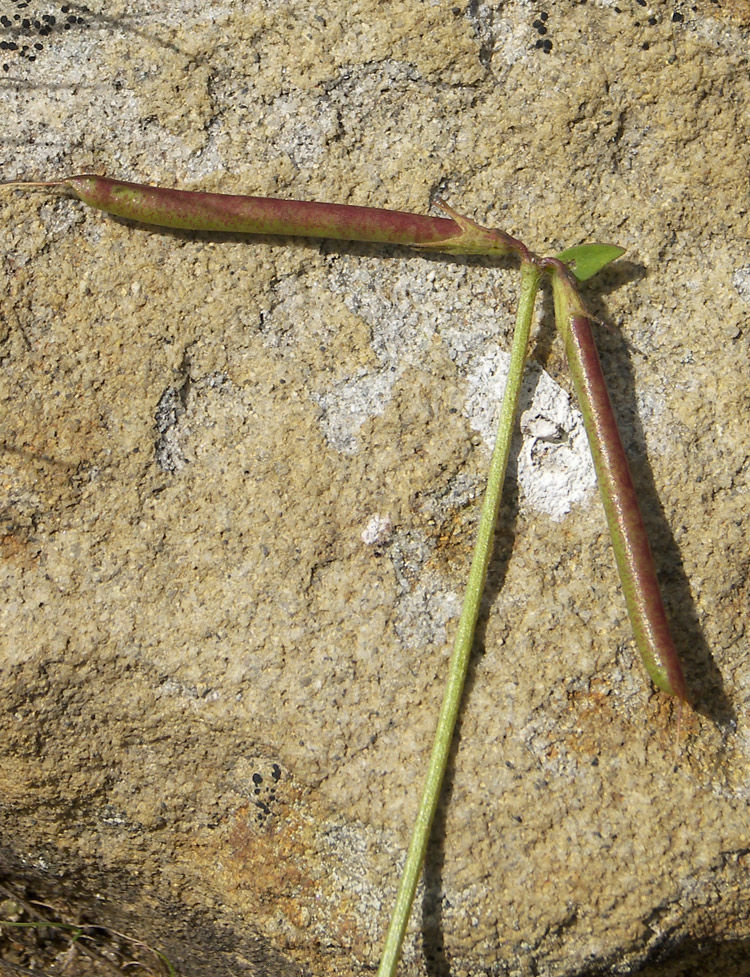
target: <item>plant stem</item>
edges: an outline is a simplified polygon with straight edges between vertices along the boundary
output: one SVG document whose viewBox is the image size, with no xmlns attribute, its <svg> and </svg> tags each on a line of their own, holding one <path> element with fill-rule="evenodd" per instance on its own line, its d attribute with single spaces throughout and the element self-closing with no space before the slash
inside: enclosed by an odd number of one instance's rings
<svg viewBox="0 0 750 977">
<path fill-rule="evenodd" d="M 513 431 L 530 332 L 534 303 L 542 271 L 534 264 L 523 261 L 521 268 L 521 291 L 514 332 L 509 371 L 502 403 L 498 427 L 462 611 L 457 629 L 444 696 L 422 795 L 378 971 L 376 977 L 394 977 L 405 935 L 449 756 L 452 737 L 459 709 L 490 559 Z"/>
</svg>

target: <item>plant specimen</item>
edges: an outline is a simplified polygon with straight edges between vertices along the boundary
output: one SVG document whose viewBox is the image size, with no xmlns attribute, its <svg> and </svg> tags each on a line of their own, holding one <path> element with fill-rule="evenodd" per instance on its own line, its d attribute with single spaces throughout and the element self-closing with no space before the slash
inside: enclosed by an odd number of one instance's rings
<svg viewBox="0 0 750 977">
<path fill-rule="evenodd" d="M 461 617 L 458 624 L 445 692 L 420 805 L 377 977 L 391 977 L 395 972 L 440 792 L 458 712 L 489 562 L 517 407 L 536 294 L 544 275 L 552 280 L 556 323 L 562 334 L 576 392 L 579 399 L 631 623 L 645 667 L 656 687 L 687 702 L 686 684 L 670 632 L 638 503 L 593 339 L 590 319 L 576 286 L 623 253 L 621 248 L 608 245 L 582 245 L 546 259 L 533 254 L 522 242 L 500 231 L 484 228 L 439 202 L 444 218 L 371 208 L 248 196 L 175 190 L 126 182 L 95 175 L 82 175 L 43 183 L 9 183 L 5 187 L 63 187 L 88 204 L 119 217 L 161 227 L 240 233 L 286 235 L 393 244 L 453 254 L 497 256 L 516 255 L 521 261 L 521 288 L 508 375 Z"/>
</svg>

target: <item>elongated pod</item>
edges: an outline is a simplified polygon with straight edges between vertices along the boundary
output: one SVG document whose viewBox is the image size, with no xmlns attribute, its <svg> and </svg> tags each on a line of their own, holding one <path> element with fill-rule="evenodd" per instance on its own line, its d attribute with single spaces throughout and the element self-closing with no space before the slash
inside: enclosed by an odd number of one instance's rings
<svg viewBox="0 0 750 977">
<path fill-rule="evenodd" d="M 514 251 L 526 252 L 522 244 L 503 232 L 485 228 L 439 204 L 450 217 L 432 217 L 405 212 L 359 206 L 196 191 L 185 191 L 128 182 L 91 174 L 83 174 L 45 183 L 10 183 L 7 187 L 55 186 L 67 189 L 85 203 L 113 215 L 155 226 L 181 229 L 271 235 L 284 235 L 391 244 L 458 254 L 506 255 Z"/>
<path fill-rule="evenodd" d="M 608 394 L 593 336 L 590 320 L 570 280 L 564 274 L 553 271 L 553 287 L 557 327 L 563 335 L 568 363 L 582 412 L 629 615 L 639 652 L 654 685 L 687 702 L 687 690 L 683 672 L 670 631 L 655 570 L 653 559 L 630 470 Z"/>
</svg>

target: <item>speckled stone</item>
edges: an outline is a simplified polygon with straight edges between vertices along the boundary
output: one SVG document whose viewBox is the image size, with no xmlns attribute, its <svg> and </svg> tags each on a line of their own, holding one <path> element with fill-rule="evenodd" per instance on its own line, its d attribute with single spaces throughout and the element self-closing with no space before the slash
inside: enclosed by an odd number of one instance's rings
<svg viewBox="0 0 750 977">
<path fill-rule="evenodd" d="M 731 954 L 750 937 L 748 895 L 748 507 L 750 306 L 747 195 L 750 96 L 747 5 L 650 6 L 340 0 L 202 4 L 190 0 L 71 8 L 7 3 L 0 21 L 3 180 L 93 171 L 172 186 L 327 200 L 427 212 L 436 193 L 472 218 L 518 235 L 541 253 L 596 239 L 626 246 L 628 255 L 588 288 L 605 372 L 633 466 L 695 708 L 682 714 L 650 687 L 633 644 L 550 305 L 540 306 L 536 346 L 458 740 L 404 956 L 405 977 L 641 973 L 664 977 L 690 952 L 708 977 L 731 972 Z M 184 975 L 356 975 L 376 966 L 431 741 L 471 551 L 519 281 L 514 269 L 371 246 L 155 232 L 106 217 L 52 191 L 0 197 L 0 590 L 0 866 L 46 895 L 76 890 L 94 918 L 163 948 Z"/>
</svg>

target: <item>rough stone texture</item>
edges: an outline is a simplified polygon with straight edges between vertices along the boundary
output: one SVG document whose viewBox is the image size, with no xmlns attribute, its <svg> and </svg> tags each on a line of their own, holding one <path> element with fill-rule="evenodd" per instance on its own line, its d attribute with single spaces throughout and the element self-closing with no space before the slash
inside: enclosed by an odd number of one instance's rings
<svg viewBox="0 0 750 977">
<path fill-rule="evenodd" d="M 436 192 L 476 220 L 516 233 L 544 253 L 587 240 L 616 241 L 629 253 L 587 293 L 598 315 L 601 356 L 633 464 L 695 706 L 678 720 L 673 704 L 650 687 L 633 644 L 558 339 L 543 308 L 513 481 L 507 488 L 487 601 L 454 758 L 402 967 L 405 975 L 742 974 L 748 941 L 749 547 L 747 543 L 750 273 L 747 243 L 750 94 L 747 3 L 649 4 L 338 0 L 194 3 L 188 0 L 61 6 L 2 2 L 2 179 L 45 177 L 92 170 L 171 186 L 263 193 L 427 211 Z M 80 913 L 161 946 L 185 975 L 356 974 L 375 966 L 416 803 L 472 544 L 492 428 L 482 396 L 495 400 L 509 343 L 517 281 L 513 269 L 371 247 L 149 232 L 105 217 L 70 199 L 39 191 L 1 197 L 2 304 L 0 328 L 1 811 L 4 872 L 51 904 L 76 897 Z"/>
</svg>

